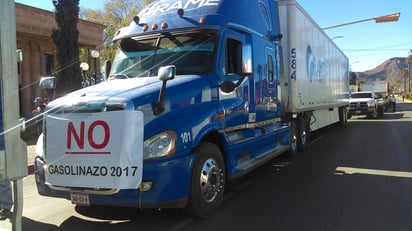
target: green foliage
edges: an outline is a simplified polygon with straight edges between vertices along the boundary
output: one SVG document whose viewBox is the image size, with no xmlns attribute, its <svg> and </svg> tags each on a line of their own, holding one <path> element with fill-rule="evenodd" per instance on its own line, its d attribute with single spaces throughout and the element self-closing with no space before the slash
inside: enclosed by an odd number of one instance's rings
<svg viewBox="0 0 412 231">
<path fill-rule="evenodd" d="M 56 88 L 56 94 L 60 96 L 81 88 L 81 76 L 79 62 L 79 48 L 78 44 L 79 32 L 77 29 L 77 25 L 79 12 L 79 0 L 52 0 L 55 8 L 55 17 L 58 29 L 53 29 L 51 36 L 56 48 L 57 65 L 55 74 L 57 79 Z"/>
<path fill-rule="evenodd" d="M 412 100 L 412 93 L 406 93 L 405 96 L 405 100 Z"/>
<path fill-rule="evenodd" d="M 405 62 L 408 64 L 412 64 L 412 55 L 410 55 L 406 58 Z"/>
<path fill-rule="evenodd" d="M 390 92 L 393 94 L 398 93 L 400 88 L 403 86 L 403 82 L 399 79 L 395 79 L 390 85 L 390 89 L 391 87 Z"/>
<path fill-rule="evenodd" d="M 408 78 L 409 72 L 408 68 L 404 68 L 399 72 L 401 73 L 401 77 L 404 78 Z"/>
<path fill-rule="evenodd" d="M 133 19 L 144 6 L 154 1 L 152 0 L 107 0 L 104 5 L 104 10 L 100 10 L 86 9 L 82 10 L 81 14 L 83 19 L 101 24 L 106 25 L 106 28 L 103 35 L 103 45 L 100 50 L 100 54 L 101 60 L 113 60 L 115 53 L 117 49 L 117 44 L 112 42 L 112 39 L 117 31 L 121 28 L 127 26 L 131 23 Z"/>
<path fill-rule="evenodd" d="M 356 85 L 357 83 L 357 76 L 355 72 L 350 72 L 349 75 L 349 84 L 352 85 Z"/>
</svg>

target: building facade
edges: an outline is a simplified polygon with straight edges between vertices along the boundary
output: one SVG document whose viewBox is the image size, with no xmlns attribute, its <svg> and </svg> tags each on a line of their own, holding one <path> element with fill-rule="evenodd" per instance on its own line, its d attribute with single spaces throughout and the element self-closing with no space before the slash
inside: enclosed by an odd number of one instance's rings
<svg viewBox="0 0 412 231">
<path fill-rule="evenodd" d="M 17 48 L 22 51 L 22 60 L 18 65 L 18 74 L 20 110 L 21 117 L 28 118 L 32 117 L 32 111 L 35 106 L 33 100 L 37 97 L 45 98 L 45 94 L 39 87 L 39 81 L 42 76 L 52 76 L 54 72 L 55 52 L 55 48 L 51 36 L 52 30 L 57 27 L 54 11 L 52 12 L 28 6 L 21 4 L 15 3 Z M 97 50 L 102 46 L 104 25 L 99 24 L 79 19 L 77 27 L 79 31 L 79 48 L 87 48 Z"/>
</svg>

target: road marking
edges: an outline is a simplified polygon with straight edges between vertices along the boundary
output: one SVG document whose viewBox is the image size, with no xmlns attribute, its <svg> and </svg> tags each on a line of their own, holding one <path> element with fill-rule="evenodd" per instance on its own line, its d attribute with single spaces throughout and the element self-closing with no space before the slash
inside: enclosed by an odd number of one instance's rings
<svg viewBox="0 0 412 231">
<path fill-rule="evenodd" d="M 386 170 L 368 169 L 362 168 L 342 167 L 337 167 L 335 171 L 342 172 L 345 174 L 356 174 L 354 173 L 361 174 L 375 175 L 384 176 L 399 177 L 412 178 L 412 172 L 396 171 Z M 338 175 L 342 173 L 334 173 Z"/>
</svg>

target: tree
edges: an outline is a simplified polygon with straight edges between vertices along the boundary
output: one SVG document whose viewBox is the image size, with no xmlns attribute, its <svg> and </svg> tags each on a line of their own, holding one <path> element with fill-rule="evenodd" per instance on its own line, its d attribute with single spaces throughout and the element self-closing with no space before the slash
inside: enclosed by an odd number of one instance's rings
<svg viewBox="0 0 412 231">
<path fill-rule="evenodd" d="M 103 45 L 100 51 L 100 56 L 102 60 L 113 60 L 117 47 L 117 45 L 112 43 L 112 39 L 117 31 L 122 27 L 128 26 L 132 21 L 134 16 L 136 16 L 141 9 L 146 5 L 154 1 L 155 0 L 107 0 L 104 5 L 104 10 L 82 9 L 81 14 L 83 19 L 94 22 L 102 24 L 106 26 L 103 37 Z"/>
<path fill-rule="evenodd" d="M 81 75 L 79 61 L 79 47 L 78 43 L 79 33 L 77 26 L 79 15 L 79 0 L 53 0 L 53 4 L 55 8 L 55 17 L 58 29 L 53 29 L 51 36 L 56 48 L 57 65 L 56 80 L 57 78 L 56 87 L 56 95 L 61 96 L 70 92 L 81 88 Z"/>
<path fill-rule="evenodd" d="M 402 83 L 400 79 L 396 79 L 391 83 L 390 87 L 391 88 L 390 91 L 393 95 L 395 93 L 399 93 L 401 88 Z"/>
<path fill-rule="evenodd" d="M 355 72 L 350 72 L 349 77 L 349 84 L 352 85 L 357 85 L 357 76 Z"/>
<path fill-rule="evenodd" d="M 403 68 L 405 69 L 402 69 L 400 73 L 403 78 L 406 79 L 408 78 L 409 72 L 408 68 Z"/>
<path fill-rule="evenodd" d="M 406 78 L 410 79 L 411 78 L 411 74 L 410 71 L 411 73 L 412 59 L 412 55 L 410 55 L 406 58 L 405 62 L 408 66 L 408 70 L 407 68 L 408 74 Z M 412 53 L 412 50 L 411 51 Z"/>
</svg>

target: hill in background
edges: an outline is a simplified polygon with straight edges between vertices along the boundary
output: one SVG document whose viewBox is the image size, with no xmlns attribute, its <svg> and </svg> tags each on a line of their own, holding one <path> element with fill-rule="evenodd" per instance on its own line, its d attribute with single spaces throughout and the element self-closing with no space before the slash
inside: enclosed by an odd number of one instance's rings
<svg viewBox="0 0 412 231">
<path fill-rule="evenodd" d="M 358 80 L 360 81 L 369 82 L 387 80 L 391 82 L 395 82 L 395 80 L 399 80 L 399 81 L 403 82 L 404 79 L 401 75 L 401 70 L 409 67 L 406 63 L 406 58 L 404 57 L 396 57 L 390 59 L 386 61 L 374 68 L 374 69 L 363 72 L 356 72 Z"/>
<path fill-rule="evenodd" d="M 392 93 L 398 93 L 403 92 L 404 88 L 406 88 L 406 91 L 409 91 L 411 87 L 409 82 L 405 82 L 405 79 L 401 75 L 401 69 L 407 69 L 408 65 L 405 57 L 396 57 L 389 59 L 376 67 L 374 69 L 363 72 L 356 72 L 358 82 L 362 82 L 367 83 L 377 81 L 389 81 L 391 88 Z"/>
</svg>

